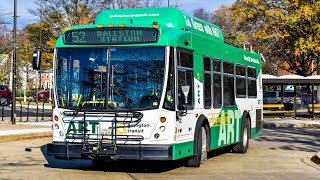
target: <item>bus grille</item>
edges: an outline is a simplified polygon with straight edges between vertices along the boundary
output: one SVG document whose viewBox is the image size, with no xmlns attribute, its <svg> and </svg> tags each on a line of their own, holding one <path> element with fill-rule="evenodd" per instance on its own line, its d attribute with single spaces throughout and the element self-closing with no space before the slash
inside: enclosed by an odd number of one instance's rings
<svg viewBox="0 0 320 180">
<path fill-rule="evenodd" d="M 117 128 L 123 128 L 133 126 L 141 122 L 143 114 L 139 112 L 83 112 L 82 120 L 76 122 L 83 124 L 82 128 L 83 127 L 94 118 L 98 120 L 93 120 L 101 123 L 110 123 L 108 129 L 103 129 L 98 126 L 95 134 L 90 133 L 86 128 L 75 130 L 77 131 L 68 132 L 66 135 L 66 139 L 72 141 L 77 140 L 81 140 L 83 146 L 82 153 L 85 155 L 97 155 L 101 156 L 106 155 L 112 155 L 116 154 L 117 148 L 117 143 L 122 142 L 120 143 L 124 144 L 129 142 L 139 144 L 145 138 L 141 135 L 129 135 L 117 134 Z M 101 117 L 99 121 L 98 117 Z"/>
</svg>

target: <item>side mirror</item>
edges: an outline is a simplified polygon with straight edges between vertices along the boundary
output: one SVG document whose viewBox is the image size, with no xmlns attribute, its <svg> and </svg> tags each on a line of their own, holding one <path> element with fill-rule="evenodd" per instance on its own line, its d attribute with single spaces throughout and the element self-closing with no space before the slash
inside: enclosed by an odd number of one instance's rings
<svg viewBox="0 0 320 180">
<path fill-rule="evenodd" d="M 190 88 L 190 86 L 182 86 L 181 88 L 183 93 L 185 97 L 185 101 L 184 104 L 180 104 L 178 108 L 179 109 L 178 116 L 183 117 L 181 116 L 185 116 L 187 115 L 187 111 L 188 107 L 187 108 L 188 100 L 188 95 Z"/>
<path fill-rule="evenodd" d="M 190 86 L 182 86 L 181 88 L 183 93 L 185 97 L 185 104 L 188 104 L 188 100 L 187 97 L 188 99 L 188 95 L 190 88 Z"/>
<path fill-rule="evenodd" d="M 33 57 L 33 61 L 32 66 L 34 70 L 40 70 L 41 66 L 41 50 L 37 49 L 38 50 L 34 50 Z"/>
</svg>

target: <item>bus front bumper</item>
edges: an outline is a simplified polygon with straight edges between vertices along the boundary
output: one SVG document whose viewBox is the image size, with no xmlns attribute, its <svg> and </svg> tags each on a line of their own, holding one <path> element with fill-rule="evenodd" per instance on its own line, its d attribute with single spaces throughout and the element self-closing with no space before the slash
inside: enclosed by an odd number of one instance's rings
<svg viewBox="0 0 320 180">
<path fill-rule="evenodd" d="M 102 154 L 96 153 L 89 155 L 94 158 L 96 157 L 101 158 L 121 159 L 136 160 L 172 160 L 172 147 L 167 145 L 137 145 L 130 144 L 126 145 L 116 145 L 117 149 L 115 154 L 111 155 Z M 55 142 L 47 145 L 47 155 L 53 156 L 57 158 L 71 159 L 88 158 L 88 154 L 83 154 L 83 145 L 81 144 L 71 143 L 59 142 Z"/>
</svg>

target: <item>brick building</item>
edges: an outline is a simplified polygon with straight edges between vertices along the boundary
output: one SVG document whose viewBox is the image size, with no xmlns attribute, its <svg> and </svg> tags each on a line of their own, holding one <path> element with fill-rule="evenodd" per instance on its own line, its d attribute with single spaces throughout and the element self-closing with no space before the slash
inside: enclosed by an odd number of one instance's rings
<svg viewBox="0 0 320 180">
<path fill-rule="evenodd" d="M 52 70 L 48 70 L 44 71 L 38 74 L 38 77 L 36 77 L 33 79 L 33 83 L 32 88 L 35 89 L 38 87 L 39 87 L 39 90 L 43 90 L 47 89 L 52 88 L 53 82 L 53 75 Z M 40 75 L 41 77 L 41 88 L 40 85 Z"/>
</svg>

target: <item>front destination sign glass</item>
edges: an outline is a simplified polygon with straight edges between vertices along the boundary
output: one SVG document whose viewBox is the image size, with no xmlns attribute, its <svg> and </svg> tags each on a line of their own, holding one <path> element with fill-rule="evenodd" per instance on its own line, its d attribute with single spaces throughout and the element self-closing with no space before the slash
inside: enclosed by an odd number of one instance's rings
<svg viewBox="0 0 320 180">
<path fill-rule="evenodd" d="M 97 28 L 93 29 L 82 29 L 66 31 L 64 35 L 64 43 L 67 44 L 102 44 L 100 45 L 107 44 L 123 44 L 144 43 L 157 42 L 159 36 L 159 32 L 157 29 L 149 28 Z"/>
</svg>

